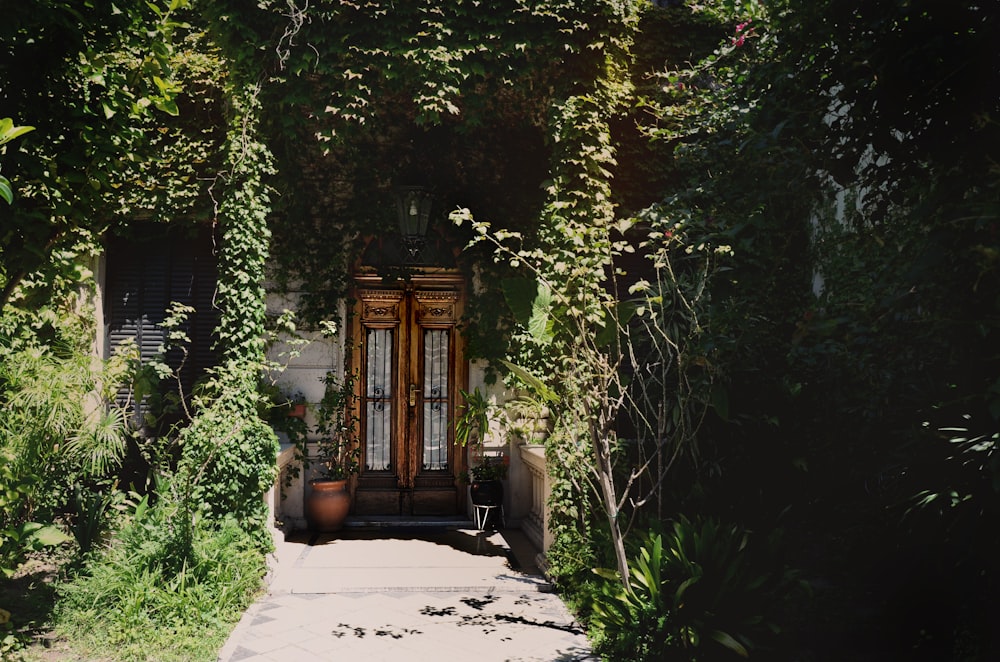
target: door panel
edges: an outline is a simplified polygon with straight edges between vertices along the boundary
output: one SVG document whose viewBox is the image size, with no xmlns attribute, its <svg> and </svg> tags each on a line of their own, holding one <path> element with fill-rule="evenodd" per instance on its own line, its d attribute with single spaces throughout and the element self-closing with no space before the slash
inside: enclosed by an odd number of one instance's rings
<svg viewBox="0 0 1000 662">
<path fill-rule="evenodd" d="M 366 368 L 364 406 L 366 424 L 365 429 L 365 469 L 372 471 L 387 471 L 392 469 L 392 443 L 393 381 L 394 329 L 369 328 L 366 334 Z"/>
<path fill-rule="evenodd" d="M 454 479 L 464 460 L 454 447 L 452 419 L 459 380 L 464 379 L 457 329 L 462 293 L 456 281 L 415 280 L 398 289 L 380 288 L 358 288 L 357 338 L 361 341 L 355 355 L 362 367 L 357 412 L 362 440 L 362 468 L 355 493 L 354 512 L 360 515 L 456 515 L 461 504 Z"/>
<path fill-rule="evenodd" d="M 449 359 L 449 341 L 450 331 L 445 329 L 423 329 L 422 353 L 420 357 L 423 361 L 423 410 L 417 423 L 422 427 L 422 433 L 418 433 L 422 446 L 422 471 L 440 471 L 448 469 L 449 431 Z"/>
</svg>

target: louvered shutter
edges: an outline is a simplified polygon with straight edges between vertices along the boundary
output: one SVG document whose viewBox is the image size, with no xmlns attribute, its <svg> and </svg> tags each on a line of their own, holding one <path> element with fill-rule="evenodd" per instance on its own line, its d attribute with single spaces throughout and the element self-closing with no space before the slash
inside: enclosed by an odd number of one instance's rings
<svg viewBox="0 0 1000 662">
<path fill-rule="evenodd" d="M 195 235 L 172 233 L 159 226 L 143 234 L 142 238 L 115 238 L 108 241 L 107 284 L 105 296 L 109 351 L 128 339 L 134 340 L 144 363 L 159 355 L 165 340 L 165 331 L 162 326 L 166 311 L 171 302 L 178 302 L 195 308 L 184 329 L 191 341 L 187 360 L 181 365 L 183 354 L 179 349 L 171 350 L 166 357 L 167 363 L 175 373 L 180 367 L 180 378 L 185 396 L 190 397 L 195 382 L 204 375 L 205 370 L 216 364 L 216 354 L 213 348 L 213 333 L 218 321 L 218 313 L 212 304 L 216 285 L 217 272 L 210 233 L 206 232 Z M 164 393 L 177 390 L 177 382 L 166 382 L 161 385 Z M 119 405 L 127 401 L 129 392 L 119 392 Z M 138 414 L 145 414 L 145 406 L 140 406 Z M 154 435 L 159 431 L 146 431 Z"/>
<path fill-rule="evenodd" d="M 219 322 L 219 312 L 214 303 L 217 280 L 217 264 L 210 235 L 206 234 L 197 245 L 187 242 L 176 248 L 175 252 L 190 256 L 190 276 L 187 286 L 187 304 L 192 306 L 197 313 L 189 319 L 188 334 L 191 340 L 190 354 L 187 360 L 182 377 L 190 392 L 190 386 L 203 376 L 206 370 L 218 364 L 219 355 L 215 348 L 216 340 L 215 330 Z"/>
</svg>

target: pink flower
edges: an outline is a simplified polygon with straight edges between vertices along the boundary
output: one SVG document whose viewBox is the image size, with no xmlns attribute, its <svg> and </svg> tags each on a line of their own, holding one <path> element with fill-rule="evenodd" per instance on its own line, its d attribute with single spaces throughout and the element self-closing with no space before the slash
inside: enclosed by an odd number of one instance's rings
<svg viewBox="0 0 1000 662">
<path fill-rule="evenodd" d="M 751 20 L 745 21 L 747 22 L 739 23 L 736 27 L 736 36 L 731 38 L 732 45 L 737 47 L 742 46 L 745 42 L 746 37 L 752 35 L 753 31 L 753 27 L 749 27 Z"/>
</svg>

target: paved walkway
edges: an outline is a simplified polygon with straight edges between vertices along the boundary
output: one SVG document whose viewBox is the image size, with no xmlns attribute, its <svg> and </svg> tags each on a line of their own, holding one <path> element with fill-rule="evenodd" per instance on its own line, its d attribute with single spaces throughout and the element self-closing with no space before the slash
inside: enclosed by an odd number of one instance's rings
<svg viewBox="0 0 1000 662">
<path fill-rule="evenodd" d="M 372 662 L 377 660 L 442 661 L 473 659 L 480 661 L 594 661 L 584 633 L 532 563 L 534 550 L 519 531 L 491 532 L 472 529 L 412 528 L 349 529 L 333 534 L 301 533 L 279 542 L 269 592 L 247 611 L 219 654 L 219 662 L 302 662 L 351 659 Z"/>
</svg>

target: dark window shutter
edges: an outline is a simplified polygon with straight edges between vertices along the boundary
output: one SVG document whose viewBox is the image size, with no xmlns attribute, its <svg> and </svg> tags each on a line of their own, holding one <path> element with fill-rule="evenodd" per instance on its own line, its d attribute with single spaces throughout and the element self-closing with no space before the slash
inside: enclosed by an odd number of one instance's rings
<svg viewBox="0 0 1000 662">
<path fill-rule="evenodd" d="M 164 226 L 151 226 L 146 232 L 136 233 L 137 237 L 109 239 L 107 247 L 107 274 L 105 296 L 109 348 L 112 352 L 123 341 L 134 339 L 144 363 L 156 356 L 165 342 L 164 317 L 171 302 L 178 302 L 195 308 L 184 328 L 190 340 L 187 359 L 183 361 L 183 352 L 179 349 L 172 350 L 166 355 L 167 363 L 175 373 L 179 370 L 180 384 L 186 397 L 190 397 L 194 385 L 217 360 L 214 344 L 214 331 L 220 317 L 213 304 L 217 278 L 217 270 L 211 233 L 207 230 L 196 233 L 172 231 Z M 177 392 L 178 383 L 172 382 L 162 384 L 162 392 Z M 119 394 L 119 403 L 124 403 L 129 395 L 126 391 Z"/>
</svg>

